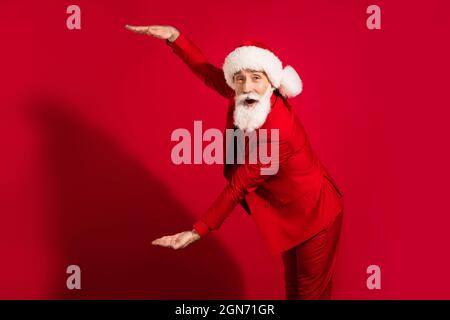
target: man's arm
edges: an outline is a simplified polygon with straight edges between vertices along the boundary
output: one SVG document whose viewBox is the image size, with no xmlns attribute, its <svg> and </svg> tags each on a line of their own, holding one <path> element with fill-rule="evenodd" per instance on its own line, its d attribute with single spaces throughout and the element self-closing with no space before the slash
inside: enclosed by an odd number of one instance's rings
<svg viewBox="0 0 450 320">
<path fill-rule="evenodd" d="M 228 99 L 232 98 L 234 95 L 234 90 L 227 85 L 222 69 L 219 68 L 210 63 L 198 47 L 193 44 L 189 39 L 179 32 L 179 30 L 172 26 L 163 25 L 141 26 L 135 26 L 125 25 L 126 29 L 141 34 L 152 36 L 166 41 L 166 42 L 173 50 L 204 83 L 224 97 Z"/>
<path fill-rule="evenodd" d="M 224 75 L 223 70 L 210 63 L 200 49 L 191 41 L 181 33 L 174 41 L 166 40 L 166 42 L 172 49 L 175 54 L 180 57 L 185 64 L 190 68 L 193 73 L 203 81 L 206 85 L 214 90 L 224 97 L 228 99 L 232 98 L 234 95 L 234 90 L 227 85 Z"/>
<path fill-rule="evenodd" d="M 261 174 L 265 170 L 269 171 L 274 167 L 279 168 L 281 164 L 285 162 L 292 155 L 293 151 L 291 144 L 284 140 L 276 140 L 272 139 L 267 141 L 266 147 L 270 150 L 274 150 L 274 143 L 278 144 L 279 156 L 274 159 L 272 163 L 264 164 L 258 160 L 256 164 L 245 163 L 240 165 L 234 172 L 229 182 L 209 208 L 193 226 L 193 227 L 202 238 L 208 234 L 211 230 L 218 230 L 224 221 L 245 196 L 247 194 L 255 190 L 266 180 L 273 176 L 269 174 Z M 255 148 L 254 152 L 258 152 L 259 148 Z"/>
</svg>

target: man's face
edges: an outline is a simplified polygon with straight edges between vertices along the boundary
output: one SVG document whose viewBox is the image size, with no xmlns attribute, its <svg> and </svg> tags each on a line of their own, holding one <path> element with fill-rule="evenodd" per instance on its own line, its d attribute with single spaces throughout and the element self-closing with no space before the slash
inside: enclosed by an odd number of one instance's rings
<svg viewBox="0 0 450 320">
<path fill-rule="evenodd" d="M 236 95 L 235 96 L 234 124 L 240 129 L 246 131 L 252 131 L 262 126 L 264 123 L 271 109 L 271 99 L 273 88 L 267 77 L 263 72 L 248 70 L 244 70 L 235 74 L 234 78 L 235 90 Z"/>
<path fill-rule="evenodd" d="M 235 86 L 235 91 L 236 95 L 246 94 L 251 92 L 255 93 L 259 95 L 263 95 L 271 84 L 264 72 L 257 71 L 251 70 L 243 70 L 238 72 L 234 75 L 233 79 Z"/>
</svg>

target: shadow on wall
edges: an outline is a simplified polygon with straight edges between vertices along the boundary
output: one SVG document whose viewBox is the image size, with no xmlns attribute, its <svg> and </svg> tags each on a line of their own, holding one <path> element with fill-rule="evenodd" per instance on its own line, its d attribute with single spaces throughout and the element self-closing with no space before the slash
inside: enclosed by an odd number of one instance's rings
<svg viewBox="0 0 450 320">
<path fill-rule="evenodd" d="M 189 229 L 194 219 L 192 214 L 178 202 L 162 183 L 123 150 L 109 137 L 98 129 L 90 125 L 73 112 L 68 112 L 68 104 L 41 97 L 32 101 L 31 108 L 26 108 L 43 143 L 44 169 L 49 179 L 52 207 L 48 219 L 54 234 L 48 236 L 53 239 L 58 254 L 56 270 L 62 271 L 53 278 L 55 285 L 51 292 L 51 298 L 65 299 L 242 299 L 244 295 L 239 268 L 227 252 L 213 236 L 181 250 L 175 250 L 150 245 L 152 240 L 163 235 Z M 66 267 L 73 264 L 81 267 L 81 290 L 67 290 L 66 285 Z"/>
</svg>

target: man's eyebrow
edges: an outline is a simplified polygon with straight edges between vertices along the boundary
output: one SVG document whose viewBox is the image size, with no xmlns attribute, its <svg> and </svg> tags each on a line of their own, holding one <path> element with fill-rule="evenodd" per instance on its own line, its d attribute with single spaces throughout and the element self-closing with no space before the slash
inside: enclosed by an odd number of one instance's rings
<svg viewBox="0 0 450 320">
<path fill-rule="evenodd" d="M 260 76 L 264 75 L 264 72 L 263 71 L 259 71 L 253 70 L 255 71 L 250 71 L 251 74 L 256 75 L 260 75 Z M 238 71 L 240 72 L 236 72 L 233 76 L 234 77 L 245 75 L 241 72 L 243 71 Z"/>
</svg>

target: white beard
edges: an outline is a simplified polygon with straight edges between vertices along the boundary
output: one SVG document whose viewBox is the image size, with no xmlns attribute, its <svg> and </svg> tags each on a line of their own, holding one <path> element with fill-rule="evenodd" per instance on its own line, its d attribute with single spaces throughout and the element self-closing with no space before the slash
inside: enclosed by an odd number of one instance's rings
<svg viewBox="0 0 450 320">
<path fill-rule="evenodd" d="M 248 94 L 235 95 L 235 108 L 233 116 L 234 118 L 234 124 L 240 129 L 244 131 L 251 132 L 256 129 L 263 125 L 268 115 L 271 110 L 271 103 L 270 99 L 273 91 L 273 88 L 269 86 L 265 93 L 261 96 L 257 94 L 252 92 Z M 252 106 L 248 106 L 245 102 L 246 99 L 250 99 L 257 100 Z"/>
</svg>

